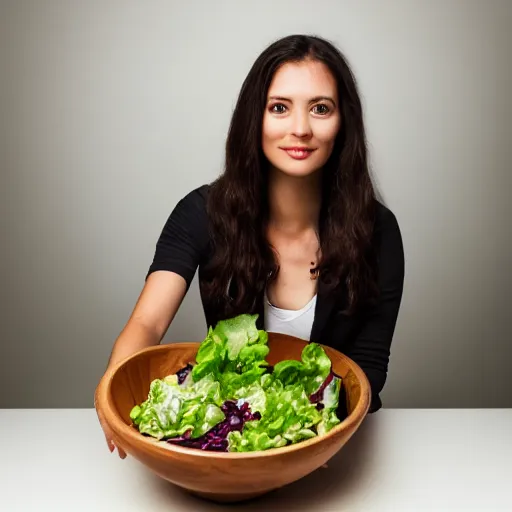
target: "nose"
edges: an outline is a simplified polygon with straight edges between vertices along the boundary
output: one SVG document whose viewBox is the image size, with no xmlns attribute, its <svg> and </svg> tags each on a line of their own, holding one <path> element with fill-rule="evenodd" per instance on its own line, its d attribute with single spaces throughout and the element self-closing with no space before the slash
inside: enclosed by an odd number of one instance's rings
<svg viewBox="0 0 512 512">
<path fill-rule="evenodd" d="M 292 118 L 292 134 L 297 137 L 302 138 L 311 137 L 312 133 L 310 121 L 308 113 L 304 113 L 296 111 Z"/>
</svg>

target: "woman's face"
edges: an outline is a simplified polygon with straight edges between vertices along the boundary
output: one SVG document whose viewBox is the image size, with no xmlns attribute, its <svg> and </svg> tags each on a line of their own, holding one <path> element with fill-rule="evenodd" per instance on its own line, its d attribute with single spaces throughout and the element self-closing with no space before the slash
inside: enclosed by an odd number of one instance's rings
<svg viewBox="0 0 512 512">
<path fill-rule="evenodd" d="M 276 72 L 270 85 L 267 97 L 267 103 L 263 119 L 262 140 L 263 152 L 273 168 L 291 176 L 308 176 L 322 168 L 331 154 L 341 122 L 338 101 L 336 81 L 325 64 L 315 61 L 304 61 L 299 63 L 286 63 Z"/>
</svg>

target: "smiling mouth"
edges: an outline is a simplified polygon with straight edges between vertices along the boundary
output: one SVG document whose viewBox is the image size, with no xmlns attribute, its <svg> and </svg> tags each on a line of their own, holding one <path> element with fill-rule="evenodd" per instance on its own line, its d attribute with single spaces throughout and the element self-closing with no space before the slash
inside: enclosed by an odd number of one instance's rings
<svg viewBox="0 0 512 512">
<path fill-rule="evenodd" d="M 308 158 L 315 150 L 316 149 L 302 148 L 279 148 L 286 152 L 289 156 L 295 159 L 299 159 L 300 160 Z"/>
</svg>

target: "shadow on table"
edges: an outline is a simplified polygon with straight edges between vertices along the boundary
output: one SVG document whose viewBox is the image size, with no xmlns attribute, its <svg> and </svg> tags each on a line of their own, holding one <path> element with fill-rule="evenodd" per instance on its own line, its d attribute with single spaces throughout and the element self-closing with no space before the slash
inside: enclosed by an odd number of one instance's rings
<svg viewBox="0 0 512 512">
<path fill-rule="evenodd" d="M 321 468 L 304 478 L 279 490 L 265 496 L 256 502 L 230 509 L 235 511 L 250 510 L 260 510 L 267 505 L 271 508 L 278 505 L 283 510 L 317 510 L 321 508 L 321 504 L 331 504 L 328 510 L 334 510 L 333 505 L 335 504 L 335 510 L 342 510 L 343 502 L 353 502 L 351 496 L 358 495 L 364 490 L 371 478 L 370 468 L 375 446 L 377 425 L 376 417 L 369 416 L 345 446 L 328 463 L 326 468 Z"/>
<path fill-rule="evenodd" d="M 322 504 L 336 504 L 336 510 L 342 510 L 343 504 L 353 502 L 353 496 L 361 496 L 370 486 L 372 477 L 370 469 L 375 446 L 378 418 L 378 413 L 367 417 L 359 429 L 337 455 L 328 462 L 327 468 L 322 468 L 294 483 L 255 500 L 239 504 L 228 504 L 222 505 L 208 502 L 188 494 L 180 489 L 153 475 L 149 476 L 152 492 L 159 495 L 159 501 L 165 502 L 186 507 L 195 512 L 203 512 L 219 510 L 228 510 L 233 512 L 250 511 L 260 511 L 267 507 L 271 510 L 276 510 L 276 506 L 281 510 L 317 510 L 322 508 Z"/>
</svg>

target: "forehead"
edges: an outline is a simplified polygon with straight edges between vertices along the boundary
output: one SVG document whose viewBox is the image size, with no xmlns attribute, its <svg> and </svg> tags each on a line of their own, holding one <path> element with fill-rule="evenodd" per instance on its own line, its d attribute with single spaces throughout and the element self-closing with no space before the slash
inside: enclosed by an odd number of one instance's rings
<svg viewBox="0 0 512 512">
<path fill-rule="evenodd" d="M 298 63 L 287 63 L 280 67 L 275 74 L 272 80 L 269 88 L 268 95 L 272 96 L 276 95 L 291 98 L 308 98 L 318 96 L 327 96 L 336 97 L 337 89 L 336 82 L 328 67 L 323 63 L 315 61 L 303 61 Z"/>
</svg>

